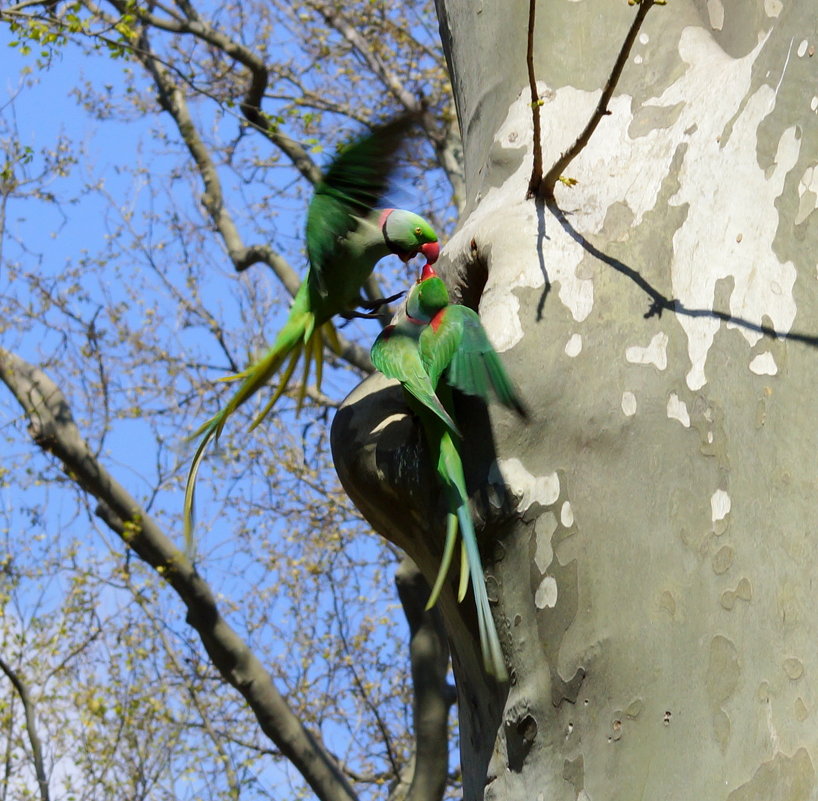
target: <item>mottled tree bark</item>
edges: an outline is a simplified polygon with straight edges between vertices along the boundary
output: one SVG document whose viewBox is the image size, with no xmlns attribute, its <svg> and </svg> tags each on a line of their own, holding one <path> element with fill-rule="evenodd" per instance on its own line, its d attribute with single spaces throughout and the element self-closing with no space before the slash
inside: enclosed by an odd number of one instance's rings
<svg viewBox="0 0 818 801">
<path fill-rule="evenodd" d="M 478 307 L 485 324 L 534 413 L 529 426 L 492 407 L 490 428 L 475 405 L 460 409 L 488 585 L 512 681 L 502 688 L 482 674 L 473 609 L 447 593 L 442 600 L 458 688 L 465 798 L 574 800 L 810 799 L 816 796 L 818 629 L 813 578 L 818 557 L 814 528 L 818 437 L 811 408 L 818 381 L 816 258 L 818 251 L 818 34 L 812 0 L 735 2 L 676 0 L 649 12 L 602 121 L 567 170 L 576 187 L 557 185 L 553 203 L 526 199 L 532 167 L 532 113 L 526 62 L 528 4 L 438 0 L 438 10 L 464 139 L 466 208 L 441 260 L 450 285 Z M 336 462 L 349 493 L 378 531 L 406 549 L 428 578 L 435 576 L 443 524 L 438 494 L 416 425 L 397 390 L 372 377 L 350 396 L 334 423 Z M 546 173 L 582 131 L 596 106 L 636 11 L 624 2 L 559 0 L 537 7 L 534 56 Z"/>
</svg>

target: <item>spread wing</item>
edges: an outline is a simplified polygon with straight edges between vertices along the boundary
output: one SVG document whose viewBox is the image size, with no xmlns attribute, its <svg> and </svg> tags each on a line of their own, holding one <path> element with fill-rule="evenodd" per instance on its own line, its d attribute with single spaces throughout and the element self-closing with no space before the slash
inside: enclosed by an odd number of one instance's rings
<svg viewBox="0 0 818 801">
<path fill-rule="evenodd" d="M 306 244 L 312 271 L 319 286 L 323 287 L 322 272 L 337 253 L 339 240 L 344 239 L 357 225 L 358 219 L 366 216 L 379 207 L 387 190 L 396 165 L 395 155 L 417 117 L 412 114 L 406 114 L 379 126 L 347 146 L 335 157 L 316 188 L 308 210 L 306 232 Z"/>
<path fill-rule="evenodd" d="M 500 358 L 491 344 L 476 312 L 464 305 L 452 304 L 443 309 L 420 336 L 420 348 L 425 367 L 435 387 L 441 374 L 445 371 L 447 384 L 467 394 L 478 396 L 487 402 L 492 390 L 502 404 L 514 410 L 523 417 L 527 417 L 527 411 L 507 374 Z"/>
</svg>

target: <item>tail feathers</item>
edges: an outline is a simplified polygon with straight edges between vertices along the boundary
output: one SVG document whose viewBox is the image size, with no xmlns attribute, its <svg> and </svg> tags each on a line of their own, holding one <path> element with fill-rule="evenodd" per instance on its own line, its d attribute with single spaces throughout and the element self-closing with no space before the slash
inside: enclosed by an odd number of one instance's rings
<svg viewBox="0 0 818 801">
<path fill-rule="evenodd" d="M 457 594 L 458 603 L 462 603 L 466 595 L 468 588 L 470 573 L 467 550 L 465 546 L 465 539 L 461 537 L 461 556 L 460 563 L 459 582 Z"/>
<path fill-rule="evenodd" d="M 298 403 L 299 411 L 306 394 L 306 384 L 310 363 L 310 355 L 315 358 L 318 383 L 320 387 L 324 339 L 337 352 L 341 352 L 337 334 L 331 323 L 326 323 L 314 331 L 315 321 L 313 312 L 302 312 L 288 320 L 272 347 L 256 362 L 236 375 L 218 379 L 222 381 L 241 381 L 239 388 L 224 407 L 191 435 L 189 439 L 202 438 L 195 452 L 186 482 L 183 512 L 183 523 L 187 555 L 191 557 L 193 546 L 193 518 L 195 483 L 207 448 L 211 441 L 218 439 L 229 417 L 245 402 L 270 381 L 289 357 L 289 361 L 273 395 L 251 424 L 251 431 L 260 424 L 284 392 L 298 364 L 302 351 L 307 350 L 302 384 L 299 390 Z"/>
<path fill-rule="evenodd" d="M 435 586 L 439 595 L 438 585 L 442 585 L 441 571 L 446 575 L 452 556 L 451 552 L 457 528 L 457 524 L 450 519 L 455 516 L 459 524 L 462 540 L 460 582 L 458 590 L 458 601 L 463 601 L 470 577 L 476 604 L 479 633 L 484 666 L 487 672 L 503 682 L 508 678 L 499 639 L 486 592 L 484 575 L 475 532 L 468 503 L 468 496 L 461 459 L 448 431 L 443 431 L 440 440 L 440 450 L 438 460 L 438 471 L 449 497 L 450 508 L 444 556 Z"/>
<path fill-rule="evenodd" d="M 331 321 L 327 321 L 320 328 L 324 337 L 325 342 L 336 355 L 342 355 L 342 349 L 335 326 Z"/>
<path fill-rule="evenodd" d="M 297 365 L 303 349 L 303 344 L 298 341 L 290 352 L 290 360 L 283 374 L 280 379 L 278 386 L 272 396 L 265 405 L 262 410 L 254 419 L 250 427 L 251 431 L 258 427 L 277 402 L 284 392 L 293 373 Z"/>
<path fill-rule="evenodd" d="M 463 547 L 468 565 L 478 618 L 478 627 L 485 670 L 500 681 L 506 681 L 508 676 L 497 631 L 495 625 L 485 586 L 485 581 L 477 543 L 469 511 L 467 505 L 462 505 L 457 509 L 463 536 Z"/>
<path fill-rule="evenodd" d="M 431 609 L 438 599 L 452 560 L 458 527 L 458 519 L 456 514 L 451 512 L 447 514 L 447 530 L 443 553 L 438 573 L 426 606 L 426 610 Z"/>
<path fill-rule="evenodd" d="M 192 562 L 194 549 L 193 528 L 194 496 L 196 479 L 207 447 L 210 441 L 217 436 L 218 426 L 214 419 L 209 422 L 207 430 L 197 448 L 191 463 L 186 483 L 183 508 L 183 523 L 185 546 L 185 554 Z"/>
</svg>

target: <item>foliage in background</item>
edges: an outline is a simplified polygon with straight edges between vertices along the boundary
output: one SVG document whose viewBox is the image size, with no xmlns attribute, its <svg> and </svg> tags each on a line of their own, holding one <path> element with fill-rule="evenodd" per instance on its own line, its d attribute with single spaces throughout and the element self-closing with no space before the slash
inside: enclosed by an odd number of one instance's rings
<svg viewBox="0 0 818 801">
<path fill-rule="evenodd" d="M 317 165 L 363 125 L 414 105 L 428 110 L 410 150 L 396 200 L 433 219 L 441 231 L 450 227 L 460 186 L 458 137 L 431 2 L 236 2 L 208 5 L 119 2 L 35 3 L 28 0 L 0 11 L 6 62 L 14 65 L 0 101 L 0 346 L 41 367 L 62 390 L 92 451 L 179 543 L 181 490 L 190 449 L 184 437 L 214 411 L 230 388 L 213 381 L 242 367 L 275 333 L 295 277 L 303 272 L 303 216 Z M 273 798 L 306 792 L 302 780 L 276 753 L 235 691 L 225 685 L 182 620 L 178 599 L 108 529 L 70 475 L 32 444 L 19 406 L 6 391 L 0 393 L 0 604 L 0 656 L 30 694 L 51 798 Z M 199 566 L 229 618 L 273 675 L 295 713 L 327 742 L 362 798 L 376 796 L 407 767 L 411 710 L 404 630 L 392 586 L 397 556 L 371 535 L 338 486 L 326 446 L 328 412 L 368 369 L 364 355 L 379 326 L 368 320 L 343 329 L 351 346 L 298 420 L 287 403 L 259 431 L 245 433 L 253 409 L 241 410 L 202 474 L 198 498 Z M 0 710 L 0 798 L 39 798 L 30 735 L 18 695 L 6 692 Z M 384 293 L 406 286 L 405 269 L 386 262 L 380 277 Z"/>
</svg>

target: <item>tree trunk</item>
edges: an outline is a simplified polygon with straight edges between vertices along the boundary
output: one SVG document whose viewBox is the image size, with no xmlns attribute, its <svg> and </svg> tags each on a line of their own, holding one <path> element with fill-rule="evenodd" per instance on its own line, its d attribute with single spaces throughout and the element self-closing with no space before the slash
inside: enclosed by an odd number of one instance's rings
<svg viewBox="0 0 818 801">
<path fill-rule="evenodd" d="M 818 34 L 813 0 L 673 1 L 648 12 L 604 118 L 563 176 L 579 181 L 572 189 L 560 184 L 549 202 L 525 198 L 532 170 L 532 111 L 526 60 L 528 3 L 439 0 L 438 9 L 464 139 L 466 202 L 458 230 L 444 249 L 444 277 L 465 302 L 473 303 L 533 412 L 529 425 L 492 406 L 490 430 L 480 406 L 464 403 L 460 412 L 489 591 L 512 680 L 500 687 L 482 673 L 472 601 L 456 604 L 452 583 L 441 602 L 451 644 L 459 698 L 464 797 L 553 801 L 809 799 L 816 798 L 818 630 L 813 580 L 818 550 L 812 531 L 818 475 L 818 427 L 807 411 L 818 382 L 816 258 L 818 251 Z M 416 426 L 396 389 L 373 377 L 351 395 L 334 423 L 336 465 L 351 496 L 378 531 L 406 549 L 429 579 L 436 575 L 443 530 L 440 501 Z M 558 1 L 538 7 L 533 52 L 546 173 L 590 120 L 636 12 L 622 0 Z"/>
</svg>

